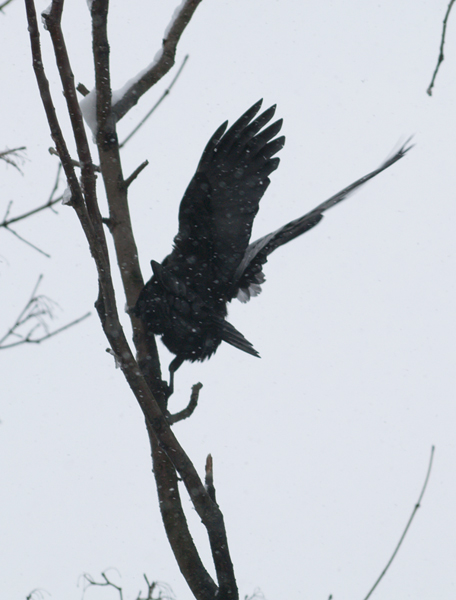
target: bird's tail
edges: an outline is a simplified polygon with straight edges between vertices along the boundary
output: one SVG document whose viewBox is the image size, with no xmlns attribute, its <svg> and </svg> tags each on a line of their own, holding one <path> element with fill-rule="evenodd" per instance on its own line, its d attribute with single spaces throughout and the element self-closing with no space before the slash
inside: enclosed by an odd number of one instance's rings
<svg viewBox="0 0 456 600">
<path fill-rule="evenodd" d="M 217 320 L 216 324 L 223 341 L 247 353 L 257 357 L 261 357 L 260 356 L 253 346 L 237 329 L 224 319 Z"/>
</svg>

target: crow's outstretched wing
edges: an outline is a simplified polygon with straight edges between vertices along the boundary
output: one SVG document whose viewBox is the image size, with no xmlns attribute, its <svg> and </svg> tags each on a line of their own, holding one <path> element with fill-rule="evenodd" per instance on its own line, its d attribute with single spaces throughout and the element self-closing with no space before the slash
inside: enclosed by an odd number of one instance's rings
<svg viewBox="0 0 456 600">
<path fill-rule="evenodd" d="M 347 198 L 355 190 L 402 158 L 411 148 L 408 140 L 401 148 L 383 163 L 380 167 L 356 181 L 333 196 L 302 217 L 287 224 L 275 231 L 255 241 L 248 246 L 241 262 L 236 269 L 229 299 L 236 297 L 245 303 L 252 296 L 256 296 L 260 291 L 259 285 L 265 281 L 261 266 L 266 263 L 268 257 L 274 250 L 309 230 L 320 222 L 325 211 Z"/>
<path fill-rule="evenodd" d="M 170 263 L 178 261 L 196 265 L 209 264 L 213 270 L 211 276 L 219 289 L 224 290 L 232 281 L 233 275 L 243 258 L 249 243 L 253 221 L 258 211 L 260 201 L 270 182 L 269 175 L 279 166 L 279 159 L 274 157 L 284 145 L 285 137 L 276 137 L 282 126 L 282 119 L 263 129 L 275 115 L 275 105 L 256 117 L 263 101 L 259 101 L 248 110 L 228 131 L 226 122 L 212 136 L 204 151 L 196 172 L 185 193 L 180 206 L 179 217 L 179 230 L 174 242 L 174 249 L 169 258 Z"/>
</svg>

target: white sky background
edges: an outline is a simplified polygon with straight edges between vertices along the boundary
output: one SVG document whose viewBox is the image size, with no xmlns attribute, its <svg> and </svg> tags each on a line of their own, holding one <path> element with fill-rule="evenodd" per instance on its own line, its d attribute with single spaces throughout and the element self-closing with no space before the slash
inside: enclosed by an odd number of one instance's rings
<svg viewBox="0 0 456 600">
<path fill-rule="evenodd" d="M 287 142 L 256 221 L 256 238 L 299 216 L 356 179 L 377 167 L 398 143 L 415 133 L 416 146 L 409 155 L 329 213 L 318 227 L 275 253 L 268 263 L 263 294 L 246 305 L 232 303 L 229 320 L 253 343 L 263 358 L 258 360 L 224 344 L 208 363 L 181 366 L 171 409 L 183 408 L 196 381 L 205 383 L 195 415 L 174 429 L 201 474 L 208 451 L 214 455 L 216 493 L 224 514 L 241 597 L 260 587 L 267 599 L 362 599 L 387 562 L 416 501 L 425 476 L 431 445 L 436 444 L 435 465 L 423 504 L 397 558 L 374 598 L 453 600 L 456 596 L 456 413 L 454 395 L 456 175 L 455 171 L 456 13 L 450 18 L 444 63 L 432 99 L 425 93 L 435 66 L 446 2 L 305 2 L 262 0 L 204 0 L 179 44 L 178 64 L 188 52 L 191 58 L 170 97 L 123 151 L 125 176 L 147 158 L 151 163 L 130 188 L 132 216 L 145 277 L 150 275 L 149 259 L 163 260 L 177 230 L 178 205 L 208 138 L 227 117 L 232 122 L 262 96 L 266 107 L 276 102 Z M 126 600 L 144 589 L 142 573 L 170 584 L 179 600 L 192 598 L 170 552 L 159 516 L 143 418 L 119 370 L 115 369 L 94 310 L 91 319 L 38 347 L 23 347 L 1 352 L 1 508 L 0 587 L 2 599 L 23 599 L 33 588 L 44 588 L 56 599 L 80 599 L 79 575 L 117 567 Z M 59 206 L 57 216 L 48 210 L 16 226 L 16 231 L 53 256 L 49 260 L 1 230 L 0 269 L 2 296 L 1 331 L 10 325 L 28 297 L 40 272 L 46 275 L 40 291 L 59 303 L 54 326 L 58 327 L 92 309 L 97 291 L 95 269 L 73 209 Z M 23 3 L 15 0 L 0 17 L 2 102 L 0 147 L 28 146 L 23 176 L 1 163 L 1 210 L 13 198 L 15 215 L 47 200 L 58 160 L 47 153 L 51 141 L 33 75 Z M 152 61 L 173 11 L 174 2 L 111 2 L 110 31 L 113 88 L 117 89 Z M 85 0 L 66 5 L 63 23 L 76 81 L 93 87 L 89 13 Z M 69 128 L 48 33 L 41 31 L 46 67 L 64 128 Z M 119 129 L 122 140 L 174 77 L 175 69 L 121 122 Z M 193 533 L 207 565 L 210 561 L 206 534 L 183 492 Z M 86 600 L 118 598 L 114 590 L 89 589 Z M 164 373 L 171 358 L 161 344 Z M 119 307 L 125 300 L 118 286 Z"/>
</svg>

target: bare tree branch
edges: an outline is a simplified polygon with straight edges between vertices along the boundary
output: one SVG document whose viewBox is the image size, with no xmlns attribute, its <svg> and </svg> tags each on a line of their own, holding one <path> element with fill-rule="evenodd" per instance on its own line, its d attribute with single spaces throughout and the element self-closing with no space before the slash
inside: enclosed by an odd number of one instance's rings
<svg viewBox="0 0 456 600">
<path fill-rule="evenodd" d="M 148 587 L 147 596 L 143 598 L 140 591 L 136 600 L 174 600 L 175 597 L 170 586 L 162 583 L 156 582 L 150 582 L 144 573 L 144 578 Z M 158 596 L 154 596 L 154 591 L 158 591 Z"/>
<path fill-rule="evenodd" d="M 163 93 L 159 99 L 148 112 L 138 124 L 130 133 L 119 146 L 121 150 L 131 138 L 144 124 L 160 105 L 166 96 L 170 94 L 171 90 L 179 77 L 190 55 L 186 55 L 175 76 L 168 87 Z"/>
<path fill-rule="evenodd" d="M 110 587 L 118 591 L 120 600 L 123 600 L 123 592 L 122 588 L 111 581 L 108 577 L 105 572 L 101 572 L 101 576 L 104 580 L 101 582 L 97 582 L 90 574 L 86 573 L 83 576 L 84 581 L 85 579 L 86 584 L 84 587 L 84 592 L 90 587 Z"/>
<path fill-rule="evenodd" d="M 51 596 L 51 594 L 46 590 L 38 588 L 37 588 L 33 590 L 26 596 L 26 600 L 44 600 L 45 597 L 44 592 L 49 596 Z"/>
<path fill-rule="evenodd" d="M 391 565 L 399 550 L 417 512 L 421 505 L 421 502 L 427 487 L 432 468 L 435 447 L 432 445 L 428 468 L 424 483 L 417 502 L 398 543 L 391 557 L 380 575 L 369 592 L 365 597 L 364 600 L 368 600 L 385 575 Z"/>
<path fill-rule="evenodd" d="M 19 147 L 11 149 L 7 149 L 3 151 L 0 151 L 0 159 L 6 160 L 5 159 L 5 157 L 12 154 L 14 155 L 21 151 L 27 150 L 26 149 L 25 145 L 24 147 Z"/>
<path fill-rule="evenodd" d="M 439 54 L 437 62 L 432 78 L 431 82 L 427 90 L 427 93 L 430 97 L 432 94 L 432 90 L 441 64 L 444 60 L 444 47 L 446 34 L 447 22 L 453 5 L 456 0 L 450 0 L 443 22 L 443 26 Z"/>
<path fill-rule="evenodd" d="M 217 596 L 217 586 L 205 568 L 197 550 L 190 532 L 180 498 L 176 469 L 160 445 L 152 427 L 147 425 L 152 452 L 153 465 L 160 510 L 166 533 L 177 563 L 188 585 L 196 598 L 200 600 L 214 600 Z"/>
<path fill-rule="evenodd" d="M 74 77 L 71 67 L 61 27 L 61 19 L 63 8 L 63 0 L 53 0 L 49 13 L 45 12 L 42 16 L 50 33 L 60 77 L 76 144 L 81 170 L 81 177 L 87 211 L 96 235 L 101 234 L 99 241 L 102 251 L 107 254 L 107 249 L 96 197 L 96 180 L 95 173 L 81 111 L 77 97 L 74 81 Z M 61 150 L 57 147 L 59 154 Z M 69 158 L 65 156 L 66 161 Z"/>
<path fill-rule="evenodd" d="M 213 470 L 213 462 L 212 455 L 208 454 L 206 461 L 205 472 L 206 472 L 205 479 L 205 484 L 209 495 L 214 502 L 216 502 L 216 494 L 214 485 Z"/>
<path fill-rule="evenodd" d="M 141 591 L 138 595 L 136 600 L 174 600 L 174 596 L 170 587 L 158 582 L 150 582 L 145 574 L 143 576 L 147 585 L 147 597 L 141 597 Z M 93 587 L 107 587 L 112 588 L 118 592 L 119 600 L 123 600 L 123 588 L 111 581 L 106 572 L 101 572 L 102 581 L 96 581 L 90 574 L 86 573 L 83 576 L 84 583 L 83 592 L 85 593 L 88 588 Z"/>
<path fill-rule="evenodd" d="M 60 177 L 61 165 L 59 164 L 58 166 L 56 178 L 50 195 L 47 201 L 42 205 L 36 208 L 26 212 L 16 217 L 8 218 L 13 202 L 14 201 L 9 202 L 4 218 L 2 222 L 0 222 L 0 227 L 8 228 L 12 224 L 27 218 L 43 210 L 50 208 L 54 205 L 62 200 L 62 196 L 55 198 L 53 198 L 58 188 Z"/>
<path fill-rule="evenodd" d="M 50 129 L 52 138 L 55 144 L 71 191 L 72 203 L 76 210 L 82 213 L 80 217 L 83 223 L 84 229 L 89 227 L 88 219 L 86 214 L 83 196 L 79 181 L 75 173 L 67 147 L 57 118 L 55 109 L 53 104 L 48 81 L 45 74 L 42 59 L 40 44 L 40 39 L 35 8 L 33 0 L 25 0 L 26 10 L 29 29 L 32 52 L 33 66 L 40 94 L 46 114 Z"/>
<path fill-rule="evenodd" d="M 121 329 L 116 306 L 107 246 L 101 216 L 96 198 L 95 175 L 88 142 L 74 84 L 74 80 L 60 24 L 63 7 L 63 0 L 53 0 L 49 11 L 42 16 L 50 33 L 52 42 L 70 118 L 79 159 L 82 165 L 81 170 L 82 189 L 79 184 L 58 120 L 43 67 L 35 9 L 33 0 L 26 0 L 26 4 L 35 73 L 53 137 L 72 195 L 71 204 L 75 209 L 87 238 L 91 252 L 97 267 L 100 290 L 100 296 L 97 302 L 97 308 L 105 330 L 109 329 L 111 337 L 116 337 L 118 329 Z"/>
<path fill-rule="evenodd" d="M 138 176 L 142 171 L 142 170 L 148 166 L 149 162 L 150 161 L 146 160 L 138 166 L 133 172 L 125 181 L 125 186 L 127 189 L 130 185 Z"/>
<path fill-rule="evenodd" d="M 264 595 L 260 589 L 256 589 L 253 594 L 254 595 L 249 596 L 245 596 L 244 600 L 266 600 L 265 596 Z M 332 600 L 332 596 L 331 597 L 330 595 L 329 600 Z"/>
<path fill-rule="evenodd" d="M 176 48 L 181 36 L 201 1 L 202 0 L 186 0 L 173 17 L 171 24 L 164 37 L 161 54 L 139 79 L 136 80 L 117 103 L 113 106 L 113 111 L 116 121 L 121 120 L 125 115 L 138 101 L 142 95 L 146 92 L 166 74 L 171 69 L 175 62 Z"/>
<path fill-rule="evenodd" d="M 159 366 L 152 356 L 153 372 L 149 386 L 140 370 L 126 339 L 118 317 L 106 243 L 94 187 L 93 168 L 74 86 L 74 81 L 61 29 L 62 0 L 53 0 L 50 10 L 44 17 L 50 33 L 72 124 L 79 157 L 82 164 L 82 189 L 74 174 L 74 169 L 56 116 L 42 62 L 34 0 L 25 0 L 27 12 L 35 73 L 55 144 L 70 185 L 73 205 L 80 219 L 97 267 L 100 291 L 96 305 L 105 334 L 115 355 L 120 358 L 120 366 L 145 416 L 147 424 L 159 445 L 180 475 L 195 508 L 207 530 L 218 580 L 217 600 L 237 600 L 238 594 L 232 563 L 230 558 L 223 516 L 218 506 L 212 501 L 192 463 L 174 435 L 151 390 L 156 388 L 155 380 L 159 374 Z M 126 195 L 126 189 L 122 174 L 115 125 L 110 105 L 111 95 L 109 72 L 109 46 L 107 36 L 107 0 L 94 0 L 92 5 L 93 43 L 97 97 L 97 142 L 100 158 L 100 164 L 110 206 L 110 221 L 127 299 L 131 298 L 134 303 L 143 283 L 138 264 L 136 278 L 132 276 L 130 268 L 138 263 L 136 248 L 132 234 Z M 135 329 L 135 340 L 140 358 L 147 363 L 151 349 L 138 320 L 131 316 Z M 196 597 L 205 600 L 214 599 L 214 594 L 204 586 L 207 579 L 199 582 Z M 125 240 L 119 239 L 118 228 L 122 225 L 129 238 L 125 265 L 119 258 L 126 249 Z M 183 8 L 192 4 L 188 1 Z"/>
<path fill-rule="evenodd" d="M 19 147 L 12 149 L 6 149 L 0 152 L 0 159 L 17 169 L 22 175 L 23 173 L 18 164 L 18 159 L 23 163 L 24 159 L 19 153 L 25 150 L 27 147 Z M 0 9 L 1 11 L 1 6 Z"/>
<path fill-rule="evenodd" d="M 139 265 L 138 252 L 133 234 L 128 204 L 127 191 L 122 171 L 119 149 L 117 141 L 116 125 L 111 108 L 111 97 L 109 55 L 109 44 L 107 34 L 107 3 L 103 0 L 94 0 L 92 7 L 92 27 L 94 62 L 97 102 L 97 142 L 101 169 L 109 205 L 110 230 L 113 236 L 117 257 L 117 261 L 120 269 L 128 307 L 134 305 L 144 283 Z M 133 317 L 133 328 L 137 327 L 139 320 Z"/>
<path fill-rule="evenodd" d="M 82 168 L 81 162 L 74 159 L 72 159 L 72 164 L 77 167 Z M 50 146 L 49 151 L 50 154 L 58 156 L 58 152 L 52 147 L 51 148 Z M 93 170 L 97 172 L 100 172 L 100 168 L 96 165 L 93 165 Z"/>
<path fill-rule="evenodd" d="M 38 344 L 54 336 L 86 319 L 90 314 L 90 312 L 77 319 L 53 331 L 49 331 L 47 320 L 54 318 L 53 312 L 54 302 L 44 295 L 37 295 L 38 288 L 44 276 L 40 275 L 33 289 L 31 296 L 14 323 L 2 338 L 0 338 L 0 350 L 10 348 L 29 343 Z M 41 329 L 45 331 L 44 335 L 36 336 L 36 332 Z M 5 343 L 9 338 L 15 338 L 17 341 Z M 20 332 L 25 326 L 28 331 L 24 334 Z"/>
<path fill-rule="evenodd" d="M 41 249 L 37 246 L 30 242 L 20 235 L 14 230 L 7 226 L 4 226 L 4 228 L 20 240 L 41 254 L 47 257 L 48 258 L 50 258 L 50 254 L 47 253 Z"/>
<path fill-rule="evenodd" d="M 89 95 L 90 91 L 88 89 L 84 84 L 80 83 L 77 84 L 76 90 L 84 97 L 88 95 Z"/>
<path fill-rule="evenodd" d="M 192 386 L 192 391 L 189 403 L 186 408 L 179 412 L 173 415 L 168 415 L 168 421 L 172 424 L 180 421 L 190 417 L 193 413 L 197 406 L 199 397 L 199 392 L 203 386 L 200 382 Z"/>
<path fill-rule="evenodd" d="M 46 203 L 32 210 L 12 218 L 8 218 L 14 201 L 9 202 L 2 222 L 0 222 L 0 228 L 4 228 L 23 242 L 50 259 L 50 255 L 20 235 L 14 230 L 11 229 L 10 225 L 27 218 L 41 211 L 49 208 L 55 212 L 56 212 L 52 207 L 53 205 L 62 200 L 62 196 L 55 198 L 54 197 L 58 187 L 61 168 L 59 164 L 55 181 L 48 200 Z"/>
<path fill-rule="evenodd" d="M 12 2 L 12 0 L 6 0 L 1 4 L 0 5 L 0 12 L 2 12 L 4 8 Z"/>
</svg>

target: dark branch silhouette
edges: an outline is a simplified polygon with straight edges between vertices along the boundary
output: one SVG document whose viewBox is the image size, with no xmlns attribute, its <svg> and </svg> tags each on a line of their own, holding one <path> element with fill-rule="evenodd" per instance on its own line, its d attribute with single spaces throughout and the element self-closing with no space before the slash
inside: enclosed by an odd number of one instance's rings
<svg viewBox="0 0 456 600">
<path fill-rule="evenodd" d="M 143 321 L 149 336 L 160 335 L 164 344 L 176 357 L 169 366 L 170 374 L 169 394 L 173 392 L 174 373 L 184 361 L 203 361 L 211 357 L 223 341 L 253 356 L 260 356 L 251 343 L 226 320 L 228 302 L 237 297 L 242 303 L 259 294 L 265 279 L 262 269 L 270 254 L 282 245 L 305 233 L 320 222 L 325 211 L 345 199 L 356 189 L 401 159 L 411 147 L 405 144 L 376 170 L 358 180 L 302 217 L 249 244 L 252 227 L 262 197 L 270 183 L 269 175 L 279 166 L 279 158 L 275 157 L 285 143 L 285 137 L 276 137 L 282 126 L 282 119 L 264 129 L 274 116 L 275 105 L 257 116 L 261 106 L 260 100 L 254 105 L 226 132 L 227 122 L 221 125 L 210 139 L 204 151 L 196 172 L 183 197 L 179 212 L 179 231 L 174 240 L 174 249 L 161 264 L 151 260 L 153 276 L 142 290 L 135 308 L 135 314 Z"/>
<path fill-rule="evenodd" d="M 59 156 L 59 154 L 55 148 L 51 147 L 49 148 L 49 152 L 52 156 L 53 155 Z M 77 167 L 82 168 L 81 162 L 74 159 L 72 159 L 72 164 Z M 93 170 L 97 172 L 100 172 L 100 167 L 96 165 L 91 165 L 93 166 Z"/>
<path fill-rule="evenodd" d="M 154 341 L 146 338 L 140 320 L 130 314 L 140 368 L 126 339 L 118 314 L 105 235 L 96 195 L 93 165 L 78 102 L 71 68 L 61 27 L 63 0 L 53 0 L 50 9 L 43 16 L 52 41 L 81 166 L 81 184 L 76 176 L 73 163 L 57 117 L 42 59 L 37 18 L 33 0 L 25 0 L 35 75 L 53 139 L 71 190 L 71 203 L 79 218 L 97 268 L 99 284 L 99 295 L 96 305 L 103 329 L 115 356 L 120 357 L 120 366 L 144 414 L 152 447 L 155 475 L 162 513 L 169 540 L 181 570 L 196 598 L 200 600 L 237 600 L 238 592 L 229 550 L 223 516 L 219 508 L 210 498 L 195 468 L 173 433 L 160 407 L 166 412 L 166 399 L 159 384 L 160 366 L 154 355 Z M 107 36 L 108 4 L 106 0 L 94 0 L 91 6 L 94 61 L 95 68 L 97 129 L 96 136 L 101 168 L 110 210 L 109 221 L 128 305 L 134 305 L 143 283 L 130 221 L 126 192 L 120 161 L 115 119 L 111 107 L 111 93 L 109 71 L 109 44 Z M 217 579 L 216 585 L 203 565 L 187 527 L 179 496 L 176 471 L 180 476 L 198 514 L 208 533 Z M 198 3 L 186 1 L 168 33 L 172 37 L 178 30 L 182 32 Z M 172 490 L 169 484 L 170 480 L 176 483 Z"/>
<path fill-rule="evenodd" d="M 213 459 L 211 454 L 209 454 L 206 460 L 205 473 L 206 471 L 205 480 L 205 484 L 209 495 L 214 502 L 216 502 L 216 493 L 214 484 L 213 469 Z"/>
<path fill-rule="evenodd" d="M 426 490 L 432 469 L 435 447 L 432 445 L 428 467 L 424 483 L 420 493 L 419 497 L 405 528 L 393 553 L 387 564 L 373 586 L 363 600 L 368 600 L 379 584 L 385 575 L 395 558 L 402 544 L 416 514 L 421 505 L 422 499 Z"/>
<path fill-rule="evenodd" d="M 190 417 L 193 413 L 197 406 L 199 398 L 199 392 L 203 386 L 200 382 L 192 386 L 192 391 L 189 403 L 186 408 L 179 412 L 173 415 L 169 415 L 168 419 L 171 424 L 175 423 Z"/>
<path fill-rule="evenodd" d="M 444 60 L 444 47 L 446 35 L 447 22 L 452 8 L 455 0 L 450 0 L 443 22 L 443 24 L 439 54 L 437 62 L 432 78 L 431 82 L 427 90 L 427 93 L 430 97 L 432 94 L 432 90 L 441 64 Z"/>
<path fill-rule="evenodd" d="M 148 165 L 150 161 L 146 160 L 138 166 L 126 180 L 125 178 L 125 187 L 127 187 L 128 188 L 131 184 Z"/>
</svg>

